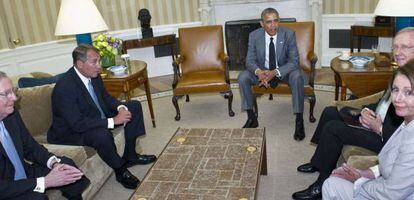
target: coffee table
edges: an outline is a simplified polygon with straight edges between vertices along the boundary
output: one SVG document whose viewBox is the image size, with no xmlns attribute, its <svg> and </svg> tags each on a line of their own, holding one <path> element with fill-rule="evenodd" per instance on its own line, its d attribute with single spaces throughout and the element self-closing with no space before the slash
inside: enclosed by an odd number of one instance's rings
<svg viewBox="0 0 414 200">
<path fill-rule="evenodd" d="M 156 162 L 149 171 L 131 198 L 134 200 L 170 200 L 183 199 L 188 200 L 211 199 L 236 199 L 251 200 L 255 199 L 260 174 L 267 175 L 267 169 L 265 131 L 264 129 L 235 129 L 179 128 L 175 133 L 161 154 Z"/>
<path fill-rule="evenodd" d="M 130 60 L 128 63 L 127 73 L 119 75 L 115 75 L 105 69 L 103 71 L 104 76 L 103 77 L 103 82 L 108 93 L 117 98 L 123 93 L 125 96 L 125 100 L 130 100 L 131 96 L 130 94 L 133 89 L 137 88 L 144 83 L 145 90 L 152 122 L 153 127 L 156 127 L 151 95 L 149 82 L 147 70 L 147 63 L 143 61 L 137 60 Z"/>
<path fill-rule="evenodd" d="M 384 90 L 388 87 L 388 83 L 392 75 L 394 69 L 391 66 L 387 67 L 377 67 L 373 61 L 369 63 L 362 69 L 357 69 L 352 67 L 352 63 L 348 61 L 342 61 L 337 57 L 331 60 L 331 68 L 335 75 L 335 100 L 338 100 L 339 92 L 339 88 L 341 87 L 341 100 L 346 100 L 346 90 L 349 89 L 353 94 L 359 98 L 373 94 Z M 354 53 L 351 55 L 371 56 L 371 57 L 375 56 L 372 53 L 368 53 Z"/>
</svg>

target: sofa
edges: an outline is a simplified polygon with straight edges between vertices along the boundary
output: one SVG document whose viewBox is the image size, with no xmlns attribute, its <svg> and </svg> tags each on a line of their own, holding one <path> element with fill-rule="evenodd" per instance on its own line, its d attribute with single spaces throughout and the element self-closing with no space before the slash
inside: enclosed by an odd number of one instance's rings
<svg viewBox="0 0 414 200">
<path fill-rule="evenodd" d="M 367 169 L 378 164 L 377 154 L 376 153 L 364 148 L 350 145 L 345 145 L 343 149 L 340 157 L 338 161 L 338 166 L 345 162 L 349 165 L 359 169 Z M 354 108 L 362 109 L 366 105 L 374 103 L 379 101 L 383 94 L 383 91 L 375 94 L 365 97 L 353 100 L 343 101 L 334 101 L 334 105 L 338 106 L 338 110 L 346 106 Z"/>
<path fill-rule="evenodd" d="M 19 98 L 16 103 L 16 107 L 19 111 L 25 124 L 29 131 L 35 139 L 37 141 L 43 145 L 51 152 L 59 156 L 65 156 L 71 158 L 89 179 L 90 179 L 91 183 L 88 187 L 82 194 L 84 199 L 92 199 L 109 177 L 113 171 L 109 166 L 104 163 L 95 150 L 89 147 L 78 146 L 60 145 L 48 144 L 46 138 L 47 133 L 52 121 L 51 96 L 54 84 L 49 84 L 45 85 L 25 88 L 20 88 L 17 93 Z M 118 153 L 123 153 L 124 147 L 124 139 L 123 128 L 121 127 L 113 130 L 115 141 L 117 147 Z M 24 77 L 46 77 L 51 75 L 43 73 L 31 73 L 22 75 L 11 77 L 13 84 L 16 85 L 19 78 Z M 63 197 L 59 190 L 49 190 L 47 193 L 49 199 L 62 199 Z"/>
</svg>

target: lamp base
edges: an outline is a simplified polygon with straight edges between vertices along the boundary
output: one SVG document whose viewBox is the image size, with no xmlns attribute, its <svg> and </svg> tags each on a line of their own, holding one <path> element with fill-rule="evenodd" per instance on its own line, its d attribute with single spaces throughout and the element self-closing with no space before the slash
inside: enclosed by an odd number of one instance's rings
<svg viewBox="0 0 414 200">
<path fill-rule="evenodd" d="M 76 36 L 77 44 L 79 45 L 83 43 L 84 44 L 88 44 L 92 45 L 92 41 L 91 34 L 89 33 L 86 33 L 82 34 L 77 34 Z"/>
<path fill-rule="evenodd" d="M 396 17 L 395 30 L 396 33 L 402 29 L 408 27 L 414 27 L 414 17 Z"/>
</svg>

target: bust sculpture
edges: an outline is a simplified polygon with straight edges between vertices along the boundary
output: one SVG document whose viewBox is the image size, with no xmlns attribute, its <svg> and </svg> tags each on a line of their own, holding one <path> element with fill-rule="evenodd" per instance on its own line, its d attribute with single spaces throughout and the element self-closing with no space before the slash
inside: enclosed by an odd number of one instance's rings
<svg viewBox="0 0 414 200">
<path fill-rule="evenodd" d="M 140 21 L 141 27 L 142 37 L 144 38 L 148 38 L 153 37 L 153 32 L 151 26 L 150 28 L 150 24 L 151 18 L 152 18 L 148 9 L 142 8 L 144 9 L 140 9 L 138 13 L 138 20 Z"/>
</svg>

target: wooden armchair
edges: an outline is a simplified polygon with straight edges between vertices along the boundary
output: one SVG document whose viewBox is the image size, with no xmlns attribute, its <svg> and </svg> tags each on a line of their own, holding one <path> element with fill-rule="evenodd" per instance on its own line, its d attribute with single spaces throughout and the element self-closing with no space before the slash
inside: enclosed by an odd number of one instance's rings
<svg viewBox="0 0 414 200">
<path fill-rule="evenodd" d="M 172 101 L 176 111 L 175 120 L 180 120 L 181 116 L 177 100 L 187 94 L 187 101 L 189 101 L 188 94 L 205 93 L 212 93 L 216 92 L 223 93 L 224 97 L 228 99 L 228 111 L 230 116 L 234 116 L 232 105 L 233 95 L 230 87 L 230 83 L 228 71 L 228 57 L 224 52 L 223 33 L 221 25 L 207 26 L 187 28 L 179 28 L 179 42 L 180 56 L 173 62 L 174 78 L 172 86 L 173 88 L 173 94 Z"/>
<path fill-rule="evenodd" d="M 291 22 L 287 23 L 280 23 L 280 26 L 286 27 L 291 29 L 295 31 L 296 36 L 296 40 L 300 58 L 299 63 L 302 70 L 307 76 L 307 84 L 305 81 L 304 90 L 304 96 L 308 99 L 310 104 L 310 108 L 309 121 L 313 123 L 316 120 L 313 114 L 314 108 L 316 100 L 314 89 L 315 65 L 318 59 L 314 51 L 314 22 Z M 261 94 L 271 94 L 269 99 L 272 100 L 273 99 L 272 94 L 291 94 L 291 91 L 287 83 L 279 82 L 277 88 L 269 88 L 254 86 L 252 86 L 252 91 L 257 96 Z M 256 100 L 255 98 L 254 105 L 256 113 L 258 109 Z"/>
</svg>

